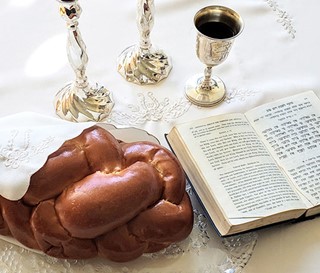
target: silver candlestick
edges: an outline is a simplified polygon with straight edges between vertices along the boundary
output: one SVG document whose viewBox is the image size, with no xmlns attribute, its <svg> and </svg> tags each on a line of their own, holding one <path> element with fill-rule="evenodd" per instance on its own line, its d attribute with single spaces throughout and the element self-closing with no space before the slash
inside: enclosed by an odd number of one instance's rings
<svg viewBox="0 0 320 273">
<path fill-rule="evenodd" d="M 169 57 L 161 50 L 155 49 L 152 45 L 150 38 L 150 34 L 154 24 L 154 0 L 138 0 L 137 5 L 137 24 L 140 36 L 140 41 L 139 45 L 135 45 L 127 48 L 120 55 L 118 61 L 118 71 L 126 80 L 140 85 L 149 84 L 155 84 L 164 79 L 168 76 L 172 68 L 171 61 Z"/>
<path fill-rule="evenodd" d="M 92 84 L 89 83 L 86 75 L 86 69 L 88 61 L 88 57 L 85 44 L 82 39 L 78 26 L 78 20 L 81 14 L 82 10 L 76 0 L 57 0 L 60 4 L 60 14 L 67 24 L 68 30 L 67 49 L 67 53 L 70 64 L 74 71 L 76 78 L 74 82 L 68 84 L 57 93 L 55 97 L 55 106 L 57 115 L 62 118 L 71 121 L 79 122 L 86 121 L 100 121 L 107 117 L 111 111 L 114 104 L 112 100 L 110 92 L 105 88 L 96 83 Z"/>
</svg>

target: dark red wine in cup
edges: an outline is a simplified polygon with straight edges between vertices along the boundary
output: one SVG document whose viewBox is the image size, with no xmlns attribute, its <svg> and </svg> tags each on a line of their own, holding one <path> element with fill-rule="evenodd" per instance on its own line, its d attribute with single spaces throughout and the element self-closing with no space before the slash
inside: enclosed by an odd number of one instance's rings
<svg viewBox="0 0 320 273">
<path fill-rule="evenodd" d="M 201 24 L 197 27 L 199 32 L 206 36 L 217 39 L 225 39 L 233 37 L 236 34 L 232 28 L 227 24 L 223 22 L 213 21 L 208 21 Z"/>
</svg>

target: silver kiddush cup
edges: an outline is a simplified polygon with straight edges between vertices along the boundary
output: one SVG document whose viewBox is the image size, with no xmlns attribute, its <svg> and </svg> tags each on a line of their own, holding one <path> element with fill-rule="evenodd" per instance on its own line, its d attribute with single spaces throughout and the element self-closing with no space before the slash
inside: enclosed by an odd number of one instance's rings
<svg viewBox="0 0 320 273">
<path fill-rule="evenodd" d="M 203 8 L 197 12 L 194 18 L 194 23 L 197 30 L 196 53 L 200 61 L 206 65 L 206 68 L 203 75 L 196 75 L 187 81 L 185 89 L 186 96 L 190 101 L 196 105 L 204 107 L 211 107 L 223 101 L 226 95 L 226 88 L 224 82 L 216 76 L 212 76 L 212 68 L 220 64 L 226 60 L 236 37 L 238 37 L 242 31 L 244 26 L 243 20 L 239 14 L 230 8 L 222 6 L 209 6 Z"/>
<path fill-rule="evenodd" d="M 88 61 L 88 57 L 85 44 L 82 39 L 78 26 L 78 20 L 81 14 L 82 10 L 76 0 L 57 0 L 60 4 L 60 14 L 67 24 L 68 29 L 67 52 L 69 62 L 75 74 L 75 81 L 68 84 L 57 93 L 55 97 L 55 107 L 57 115 L 63 119 L 76 122 L 93 121 L 100 121 L 106 118 L 110 113 L 114 105 L 109 91 L 105 88 L 96 83 L 90 84 L 86 75 L 86 69 Z"/>
<path fill-rule="evenodd" d="M 154 0 L 137 0 L 137 24 L 140 36 L 140 41 L 139 45 L 130 46 L 121 53 L 118 59 L 118 72 L 128 81 L 140 85 L 155 84 L 166 78 L 169 74 L 172 68 L 171 60 L 163 51 L 153 47 L 150 38 L 150 34 L 154 24 Z"/>
</svg>

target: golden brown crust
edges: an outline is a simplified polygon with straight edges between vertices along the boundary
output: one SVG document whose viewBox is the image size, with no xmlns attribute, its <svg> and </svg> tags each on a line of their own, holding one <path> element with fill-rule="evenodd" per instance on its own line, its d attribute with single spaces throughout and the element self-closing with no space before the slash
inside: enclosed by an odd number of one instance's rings
<svg viewBox="0 0 320 273">
<path fill-rule="evenodd" d="M 148 242 L 142 241 L 137 237 L 131 234 L 126 224 L 119 227 L 104 235 L 97 239 L 97 245 L 99 252 L 100 256 L 104 257 L 111 260 L 118 262 L 123 262 L 137 258 L 147 251 L 148 246 Z"/>
<path fill-rule="evenodd" d="M 186 181 L 184 173 L 182 168 L 180 164 L 174 155 L 168 150 L 160 145 L 144 141 L 138 142 L 124 144 L 122 147 L 127 166 L 128 166 L 138 161 L 146 162 L 152 165 L 158 172 L 161 178 L 164 183 L 164 190 L 162 198 L 170 202 L 178 204 L 182 201 L 183 195 L 185 191 Z"/>
<path fill-rule="evenodd" d="M 124 143 L 117 140 L 107 131 L 97 126 L 92 126 L 77 137 L 67 141 L 55 152 L 49 156 L 44 166 L 31 177 L 29 190 L 20 201 L 9 201 L 0 196 L 0 235 L 10 235 L 28 247 L 41 250 L 49 255 L 59 258 L 83 259 L 98 256 L 119 262 L 129 261 L 138 257 L 144 253 L 157 251 L 166 247 L 172 243 L 182 240 L 188 236 L 193 226 L 193 213 L 191 203 L 185 189 L 185 177 L 181 165 L 170 151 L 160 145 L 149 142 Z"/>
<path fill-rule="evenodd" d="M 59 258 L 65 257 L 68 258 L 75 259 L 79 257 L 86 258 L 91 258 L 97 256 L 97 251 L 96 246 L 92 240 L 88 239 L 84 239 L 74 238 L 70 236 L 70 235 L 59 222 L 59 219 L 54 207 L 54 200 L 52 199 L 40 203 L 35 209 L 32 215 L 31 220 L 31 226 L 35 236 L 37 242 L 41 250 L 49 255 Z"/>
<path fill-rule="evenodd" d="M 16 202 L 5 199 L 0 196 L 1 208 L 2 217 L 5 222 L 7 226 L 11 236 L 15 238 L 21 243 L 27 247 L 35 249 L 39 249 L 39 248 L 30 225 L 30 219 L 32 211 L 32 208 L 24 205 L 21 201 L 16 201 Z M 2 234 L 5 235 L 7 234 Z"/>
<path fill-rule="evenodd" d="M 138 162 L 119 172 L 114 174 L 105 174 L 101 172 L 97 172 L 87 177 L 70 187 L 61 194 L 56 202 L 56 210 L 62 224 L 73 237 L 84 238 L 94 238 L 126 223 L 143 211 L 151 204 L 155 203 L 161 194 L 162 190 L 162 185 L 152 167 L 144 162 Z"/>
<path fill-rule="evenodd" d="M 169 244 L 175 241 L 180 241 L 185 238 L 185 234 L 189 234 L 191 232 L 193 221 L 193 212 L 189 209 L 188 205 L 190 202 L 188 195 L 185 193 L 181 203 L 178 205 L 172 204 L 171 202 L 164 200 L 159 201 L 157 204 L 141 213 L 127 225 L 133 234 L 144 241 L 150 241 L 158 244 L 167 243 Z"/>
<path fill-rule="evenodd" d="M 65 188 L 82 179 L 91 173 L 83 150 L 73 144 L 68 142 L 62 146 L 59 150 L 50 156 L 44 166 L 31 177 L 29 189 L 23 198 L 24 202 L 30 205 L 35 205 L 44 200 L 53 198 L 59 195 Z"/>
</svg>

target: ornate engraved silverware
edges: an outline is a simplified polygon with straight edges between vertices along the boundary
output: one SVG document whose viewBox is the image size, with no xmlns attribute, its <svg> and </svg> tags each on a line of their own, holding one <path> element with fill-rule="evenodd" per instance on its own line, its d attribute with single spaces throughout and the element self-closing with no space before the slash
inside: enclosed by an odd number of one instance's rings
<svg viewBox="0 0 320 273">
<path fill-rule="evenodd" d="M 226 97 L 226 88 L 222 80 L 216 76 L 212 76 L 212 68 L 220 64 L 226 60 L 233 44 L 235 38 L 239 36 L 243 29 L 244 25 L 243 21 L 239 14 L 229 8 L 222 6 L 208 6 L 198 11 L 194 18 L 194 23 L 197 30 L 196 53 L 200 61 L 206 65 L 204 75 L 196 75 L 187 81 L 185 89 L 186 97 L 193 103 L 199 106 L 209 107 L 219 103 Z"/>
<path fill-rule="evenodd" d="M 86 46 L 82 39 L 78 26 L 78 20 L 81 14 L 82 10 L 76 0 L 57 0 L 60 4 L 60 14 L 67 24 L 68 30 L 67 49 L 67 53 L 70 64 L 75 73 L 76 78 L 74 82 L 68 84 L 57 93 L 55 97 L 55 107 L 57 115 L 62 118 L 71 121 L 79 122 L 86 121 L 100 121 L 107 117 L 111 111 L 114 104 L 111 97 L 111 93 L 104 87 L 96 83 L 92 84 L 89 83 L 86 74 L 86 69 L 88 61 L 88 56 L 86 52 Z"/>
<path fill-rule="evenodd" d="M 126 80 L 140 85 L 151 84 L 155 84 L 164 79 L 168 76 L 172 68 L 171 61 L 169 57 L 161 50 L 155 49 L 152 45 L 150 38 L 150 34 L 154 24 L 154 0 L 138 0 L 137 5 L 137 21 L 140 37 L 140 44 L 129 47 L 120 54 L 118 61 L 118 71 Z"/>
</svg>

